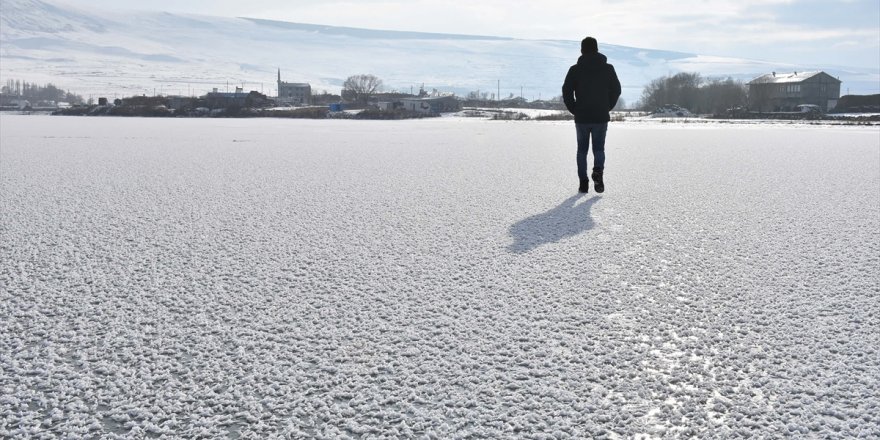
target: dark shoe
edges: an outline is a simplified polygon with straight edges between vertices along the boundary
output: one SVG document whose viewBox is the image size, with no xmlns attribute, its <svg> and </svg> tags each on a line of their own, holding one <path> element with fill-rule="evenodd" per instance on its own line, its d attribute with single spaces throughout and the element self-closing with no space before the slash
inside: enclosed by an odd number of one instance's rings
<svg viewBox="0 0 880 440">
<path fill-rule="evenodd" d="M 589 189 L 589 179 L 581 179 L 580 181 L 579 192 L 582 193 L 588 193 Z"/>
<path fill-rule="evenodd" d="M 601 170 L 594 170 L 592 173 L 592 178 L 594 182 L 595 189 L 598 194 L 604 192 L 603 171 Z"/>
</svg>

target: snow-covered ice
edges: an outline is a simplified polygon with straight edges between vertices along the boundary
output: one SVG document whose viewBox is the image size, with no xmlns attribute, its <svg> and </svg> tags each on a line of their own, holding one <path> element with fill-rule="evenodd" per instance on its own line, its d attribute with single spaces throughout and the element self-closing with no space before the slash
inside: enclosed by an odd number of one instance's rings
<svg viewBox="0 0 880 440">
<path fill-rule="evenodd" d="M 878 438 L 880 429 L 880 129 L 873 127 L 612 123 L 608 138 L 605 194 L 578 195 L 574 165 L 575 133 L 571 122 L 509 122 L 448 118 L 408 121 L 63 118 L 3 115 L 0 124 L 0 438 L 228 437 L 233 438 L 703 438 Z"/>
</svg>

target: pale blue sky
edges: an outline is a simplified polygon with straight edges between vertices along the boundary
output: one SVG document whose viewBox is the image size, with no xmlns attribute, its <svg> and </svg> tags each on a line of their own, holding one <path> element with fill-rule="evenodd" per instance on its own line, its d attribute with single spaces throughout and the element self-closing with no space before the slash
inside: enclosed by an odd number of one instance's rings
<svg viewBox="0 0 880 440">
<path fill-rule="evenodd" d="M 737 57 L 806 65 L 832 65 L 880 68 L 880 0 L 691 0 L 660 2 L 653 0 L 553 0 L 531 1 L 501 0 L 268 0 L 154 0 L 147 2 L 136 0 L 61 0 L 65 3 L 82 8 L 154 10 L 224 16 L 241 16 L 307 23 L 380 29 L 487 35 L 535 39 L 579 40 L 588 34 L 597 37 L 599 42 L 655 49 L 676 50 L 709 55 Z"/>
</svg>

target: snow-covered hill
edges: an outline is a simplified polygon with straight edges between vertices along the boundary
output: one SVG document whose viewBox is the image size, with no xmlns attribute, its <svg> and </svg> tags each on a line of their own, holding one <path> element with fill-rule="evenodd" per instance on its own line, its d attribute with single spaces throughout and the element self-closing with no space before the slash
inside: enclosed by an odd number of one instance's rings
<svg viewBox="0 0 880 440">
<path fill-rule="evenodd" d="M 202 93 L 214 87 L 225 88 L 240 85 L 274 95 L 277 68 L 281 68 L 284 80 L 311 83 L 314 91 L 338 91 L 344 79 L 353 74 L 372 73 L 382 78 L 388 88 L 405 91 L 422 86 L 460 93 L 478 90 L 494 94 L 500 85 L 501 96 L 523 95 L 527 100 L 557 96 L 567 67 L 577 59 L 578 41 L 523 40 L 510 38 L 370 30 L 238 18 L 146 12 L 118 12 L 83 10 L 39 0 L 4 0 L 0 5 L 0 80 L 14 78 L 40 82 L 50 81 L 79 93 L 94 94 Z M 843 89 L 856 93 L 879 93 L 880 72 L 825 66 L 802 66 L 610 45 L 601 43 L 601 49 L 616 66 L 624 86 L 624 99 L 632 103 L 650 79 L 680 71 L 696 71 L 708 76 L 731 76 L 744 80 L 771 71 L 823 69 L 843 80 Z"/>
</svg>

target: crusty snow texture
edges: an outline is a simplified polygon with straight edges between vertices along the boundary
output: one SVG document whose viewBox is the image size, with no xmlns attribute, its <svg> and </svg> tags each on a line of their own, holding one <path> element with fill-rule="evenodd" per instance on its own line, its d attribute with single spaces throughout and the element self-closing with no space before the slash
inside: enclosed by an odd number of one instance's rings
<svg viewBox="0 0 880 440">
<path fill-rule="evenodd" d="M 742 126 L 614 123 L 609 127 L 605 194 L 576 194 L 575 130 L 571 123 L 505 122 L 448 118 L 421 121 L 175 120 L 2 116 L 0 155 L 0 438 L 210 438 L 583 438 L 880 437 L 880 132 L 877 127 Z"/>
</svg>

